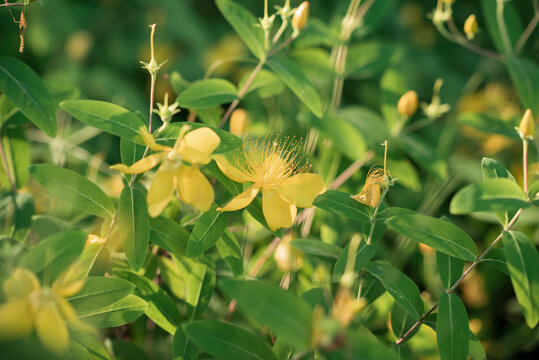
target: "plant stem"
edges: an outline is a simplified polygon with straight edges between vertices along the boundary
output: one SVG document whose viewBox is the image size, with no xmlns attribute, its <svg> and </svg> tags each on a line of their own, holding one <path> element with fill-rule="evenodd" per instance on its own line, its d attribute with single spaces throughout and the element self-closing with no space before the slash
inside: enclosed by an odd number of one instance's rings
<svg viewBox="0 0 539 360">
<path fill-rule="evenodd" d="M 235 110 L 238 105 L 240 100 L 245 94 L 259 72 L 262 68 L 265 62 L 265 58 L 262 58 L 257 65 L 253 70 L 245 83 L 238 93 L 238 97 L 231 103 L 223 116 L 219 125 L 220 129 L 225 125 L 233 111 Z"/>
<path fill-rule="evenodd" d="M 396 341 L 396 345 L 401 345 L 410 335 L 414 330 L 424 322 L 427 318 L 438 306 L 438 304 L 436 304 L 415 323 L 401 338 Z"/>
<path fill-rule="evenodd" d="M 535 28 L 539 23 L 539 12 L 536 11 L 533 18 L 532 19 L 518 40 L 515 47 L 515 54 L 518 55 L 522 50 L 527 41 L 535 29 Z"/>
<path fill-rule="evenodd" d="M 14 197 L 16 196 L 17 192 L 16 183 L 13 176 L 12 175 L 10 170 L 9 163 L 6 156 L 3 142 L 2 135 L 0 132 L 0 156 L 2 160 L 3 167 L 7 178 L 10 185 L 11 192 Z"/>
<path fill-rule="evenodd" d="M 527 198 L 528 194 L 528 172 L 527 168 L 528 162 L 528 141 L 527 139 L 523 139 L 523 188 Z"/>
<path fill-rule="evenodd" d="M 10 3 L 6 2 L 2 4 L 0 4 L 0 7 L 23 7 L 27 5 L 24 3 Z"/>
<path fill-rule="evenodd" d="M 367 239 L 367 245 L 371 245 L 372 237 L 373 235 L 376 222 L 376 218 L 380 207 L 383 202 L 383 201 L 388 190 L 385 186 L 380 197 L 380 199 L 376 207 L 372 218 L 371 219 L 371 223 L 369 235 Z"/>
<path fill-rule="evenodd" d="M 513 52 L 511 42 L 509 38 L 507 30 L 503 13 L 504 7 L 504 0 L 497 0 L 496 18 L 500 35 L 505 51 L 508 56 L 511 56 Z"/>
</svg>

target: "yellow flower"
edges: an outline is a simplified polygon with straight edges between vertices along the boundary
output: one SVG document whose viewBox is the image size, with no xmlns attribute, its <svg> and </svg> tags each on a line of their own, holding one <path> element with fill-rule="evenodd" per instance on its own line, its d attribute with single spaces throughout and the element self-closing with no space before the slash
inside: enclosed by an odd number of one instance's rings
<svg viewBox="0 0 539 360">
<path fill-rule="evenodd" d="M 129 166 L 122 164 L 114 165 L 110 168 L 129 174 L 138 174 L 148 171 L 160 163 L 161 164 L 154 177 L 147 195 L 149 216 L 155 217 L 159 215 L 168 204 L 176 187 L 183 202 L 190 204 L 202 211 L 208 210 L 213 202 L 214 198 L 214 193 L 213 189 L 198 167 L 199 164 L 208 164 L 211 160 L 210 156 L 220 143 L 220 138 L 213 130 L 204 127 L 185 133 L 189 130 L 189 126 L 184 126 L 173 148 L 157 144 L 153 136 L 144 128 L 140 130 L 146 145 L 157 153 L 148 156 Z"/>
<path fill-rule="evenodd" d="M 235 166 L 231 165 L 223 155 L 214 157 L 221 171 L 229 178 L 240 183 L 253 183 L 248 189 L 234 198 L 223 207 L 218 210 L 223 211 L 234 211 L 244 208 L 250 204 L 257 194 L 261 191 L 263 200 L 263 213 L 269 228 L 273 230 L 291 227 L 297 214 L 297 207 L 307 208 L 312 207 L 312 203 L 317 196 L 325 191 L 326 187 L 322 178 L 318 174 L 308 173 L 309 166 L 301 165 L 302 159 L 299 152 L 299 143 L 293 140 L 287 140 L 280 142 L 278 138 L 273 138 L 269 136 L 262 140 L 245 140 L 241 153 L 237 151 L 234 160 Z"/>
<path fill-rule="evenodd" d="M 303 261 L 303 253 L 299 250 L 293 247 L 290 243 L 292 237 L 290 233 L 285 235 L 275 249 L 273 256 L 276 263 L 279 269 L 284 272 L 294 272 L 301 268 Z"/>
<path fill-rule="evenodd" d="M 66 321 L 79 328 L 88 330 L 87 326 L 78 319 L 72 306 L 64 299 L 79 292 L 84 284 L 84 280 L 68 280 L 69 270 L 58 278 L 51 287 L 41 287 L 39 281 L 31 271 L 23 268 L 17 268 L 3 284 L 3 290 L 7 301 L 0 306 L 0 340 L 6 340 L 21 337 L 28 337 L 35 328 L 38 337 L 45 347 L 52 352 L 59 354 L 65 351 L 69 343 L 69 336 Z"/>
<path fill-rule="evenodd" d="M 466 35 L 469 40 L 473 40 L 478 30 L 478 23 L 475 15 L 473 14 L 466 19 L 464 26 L 464 31 Z"/>
</svg>

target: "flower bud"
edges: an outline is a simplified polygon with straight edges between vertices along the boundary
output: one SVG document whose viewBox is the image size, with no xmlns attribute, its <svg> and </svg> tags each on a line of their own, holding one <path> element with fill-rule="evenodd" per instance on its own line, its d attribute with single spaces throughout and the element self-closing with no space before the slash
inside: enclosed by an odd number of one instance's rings
<svg viewBox="0 0 539 360">
<path fill-rule="evenodd" d="M 301 267 L 302 263 L 303 256 L 301 252 L 289 244 L 292 237 L 288 236 L 282 239 L 275 249 L 274 254 L 274 259 L 277 265 L 281 271 L 286 272 L 297 271 Z"/>
<path fill-rule="evenodd" d="M 522 119 L 518 128 L 518 132 L 521 138 L 523 139 L 532 138 L 534 134 L 535 120 L 533 117 L 531 109 L 527 109 Z"/>
<path fill-rule="evenodd" d="M 360 298 L 356 300 L 350 290 L 345 288 L 341 288 L 338 292 L 334 300 L 333 306 L 331 310 L 331 316 L 338 321 L 341 328 L 346 328 L 350 324 L 353 319 L 354 315 L 363 309 L 367 304 L 366 300 L 364 298 Z"/>
<path fill-rule="evenodd" d="M 464 31 L 466 35 L 469 40 L 473 40 L 474 37 L 478 30 L 478 25 L 476 17 L 473 13 L 466 20 L 464 26 Z"/>
<path fill-rule="evenodd" d="M 417 111 L 418 105 L 418 96 L 415 91 L 411 90 L 412 91 L 408 91 L 403 95 L 402 95 L 398 102 L 397 108 L 399 113 L 404 116 L 411 117 Z"/>
<path fill-rule="evenodd" d="M 301 30 L 304 28 L 307 22 L 309 13 L 309 2 L 307 1 L 303 1 L 296 10 L 293 17 L 292 22 L 294 29 Z"/>
<path fill-rule="evenodd" d="M 249 117 L 246 111 L 242 109 L 237 109 L 231 114 L 230 121 L 230 132 L 234 135 L 239 136 L 243 135 L 246 131 L 249 125 Z"/>
</svg>

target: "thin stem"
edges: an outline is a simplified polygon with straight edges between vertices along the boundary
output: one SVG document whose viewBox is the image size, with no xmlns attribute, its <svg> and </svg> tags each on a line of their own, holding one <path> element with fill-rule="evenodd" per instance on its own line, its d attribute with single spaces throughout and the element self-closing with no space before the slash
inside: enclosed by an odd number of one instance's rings
<svg viewBox="0 0 539 360">
<path fill-rule="evenodd" d="M 223 116 L 220 123 L 219 127 L 221 128 L 225 125 L 233 111 L 235 110 L 238 105 L 240 100 L 245 94 L 252 83 L 263 66 L 266 60 L 261 59 L 257 65 L 253 70 L 249 77 L 243 86 L 238 93 L 238 97 L 232 102 Z"/>
<path fill-rule="evenodd" d="M 504 9 L 504 4 L 505 0 L 497 0 L 496 17 L 501 38 L 505 51 L 508 56 L 512 55 L 513 50 L 511 44 L 508 34 L 503 13 Z"/>
<path fill-rule="evenodd" d="M 502 55 L 492 51 L 485 49 L 474 44 L 467 40 L 467 38 L 462 35 L 457 28 L 452 18 L 447 21 L 450 31 L 449 33 L 441 23 L 434 23 L 439 32 L 446 38 L 451 41 L 463 46 L 469 50 L 478 54 L 485 57 L 491 58 L 498 61 L 503 62 L 505 61 L 505 57 Z"/>
<path fill-rule="evenodd" d="M 153 105 L 155 88 L 155 81 L 156 83 L 155 75 L 153 74 L 151 74 L 151 80 L 150 97 L 150 101 L 149 120 L 149 124 L 148 129 L 151 134 L 152 131 L 153 109 Z"/>
<path fill-rule="evenodd" d="M 396 341 L 396 345 L 401 345 L 410 335 L 414 330 L 424 322 L 427 318 L 438 306 L 438 304 L 436 304 L 415 323 L 401 338 Z"/>
<path fill-rule="evenodd" d="M 372 218 L 371 219 L 371 224 L 368 238 L 367 239 L 367 245 L 371 245 L 372 237 L 373 235 L 376 222 L 376 218 L 380 207 L 383 202 L 383 201 L 388 190 L 385 186 L 380 197 L 380 199 L 376 207 Z"/>
<path fill-rule="evenodd" d="M 523 143 L 523 188 L 526 195 L 527 197 L 528 195 L 528 168 L 527 170 L 528 164 L 528 140 L 524 138 Z"/>
<path fill-rule="evenodd" d="M 276 44 L 280 37 L 281 37 L 285 30 L 288 25 L 288 19 L 284 18 L 280 27 L 274 36 L 272 42 L 274 44 Z"/>
<path fill-rule="evenodd" d="M 10 3 L 4 2 L 6 3 L 0 4 L 0 7 L 23 7 L 27 5 L 24 3 Z"/>
<path fill-rule="evenodd" d="M 535 28 L 539 23 L 539 12 L 535 12 L 534 16 L 518 40 L 515 47 L 515 54 L 518 55 L 522 50 L 527 41 L 528 40 L 535 29 Z"/>
<path fill-rule="evenodd" d="M 12 194 L 15 198 L 17 191 L 16 184 L 14 178 L 11 173 L 8 161 L 5 153 L 3 141 L 1 132 L 0 135 L 0 157 L 1 157 L 4 170 L 9 183 Z"/>
</svg>

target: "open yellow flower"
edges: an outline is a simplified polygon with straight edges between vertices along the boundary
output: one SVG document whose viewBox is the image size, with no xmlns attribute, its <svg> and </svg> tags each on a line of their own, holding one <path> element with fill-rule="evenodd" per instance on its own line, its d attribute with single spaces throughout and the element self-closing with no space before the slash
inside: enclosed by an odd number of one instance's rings
<svg viewBox="0 0 539 360">
<path fill-rule="evenodd" d="M 273 230 L 291 227 L 296 216 L 298 207 L 306 208 L 311 207 L 316 196 L 327 190 L 323 180 L 318 174 L 308 173 L 309 166 L 301 165 L 302 159 L 299 150 L 299 143 L 292 140 L 279 141 L 277 138 L 267 137 L 262 140 L 246 140 L 240 152 L 236 152 L 233 167 L 224 156 L 215 155 L 214 157 L 220 169 L 228 178 L 240 183 L 253 183 L 249 188 L 234 198 L 223 207 L 218 210 L 223 211 L 234 211 L 244 208 L 250 204 L 258 193 L 262 191 L 263 203 L 263 213 L 269 228 Z"/>
<path fill-rule="evenodd" d="M 51 287 L 41 287 L 38 278 L 30 271 L 23 268 L 17 268 L 3 284 L 3 290 L 7 300 L 4 304 L 0 304 L 0 340 L 6 340 L 21 337 L 28 337 L 35 328 L 38 337 L 45 347 L 52 352 L 59 354 L 65 351 L 69 343 L 69 333 L 67 328 L 66 321 L 79 328 L 88 329 L 87 325 L 83 324 L 77 317 L 74 308 L 64 299 L 79 292 L 84 284 L 84 280 L 68 280 L 65 273 L 56 280 Z"/>
<path fill-rule="evenodd" d="M 204 127 L 185 133 L 190 129 L 184 125 L 174 147 L 157 144 L 154 138 L 145 128 L 140 128 L 145 144 L 157 153 L 148 156 L 129 166 L 122 164 L 114 165 L 110 168 L 129 174 L 139 174 L 149 170 L 161 163 L 153 179 L 147 195 L 149 216 L 156 217 L 161 213 L 169 202 L 176 187 L 183 202 L 190 204 L 200 210 L 205 211 L 209 209 L 214 199 L 214 192 L 209 182 L 199 169 L 198 164 L 208 164 L 211 160 L 211 154 L 220 143 L 220 138 L 213 130 Z"/>
</svg>

